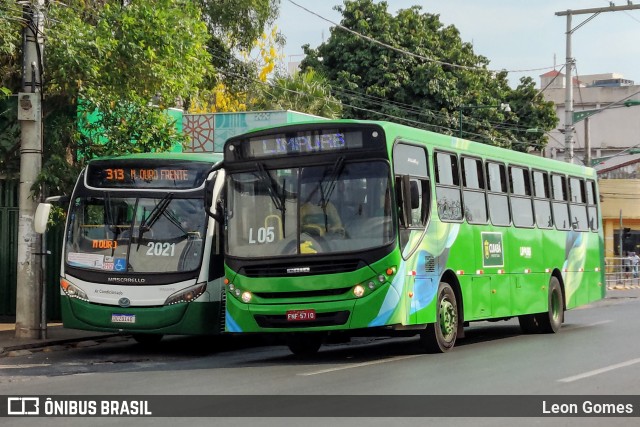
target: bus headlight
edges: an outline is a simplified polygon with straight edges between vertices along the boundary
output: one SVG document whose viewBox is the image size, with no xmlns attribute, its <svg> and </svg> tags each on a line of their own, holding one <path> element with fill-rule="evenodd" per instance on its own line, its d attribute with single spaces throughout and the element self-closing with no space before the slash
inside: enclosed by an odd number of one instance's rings
<svg viewBox="0 0 640 427">
<path fill-rule="evenodd" d="M 365 292 L 365 288 L 364 287 L 360 285 L 356 285 L 353 289 L 353 293 L 355 297 L 359 298 L 363 296 Z"/>
<path fill-rule="evenodd" d="M 206 283 L 199 283 L 195 285 L 177 292 L 169 296 L 164 303 L 164 305 L 170 305 L 180 303 L 188 303 L 193 301 L 203 294 L 205 292 L 207 285 Z"/>
<path fill-rule="evenodd" d="M 245 291 L 244 293 L 243 291 L 241 298 L 244 303 L 248 303 L 251 301 L 252 297 L 252 296 L 251 292 Z"/>
<path fill-rule="evenodd" d="M 76 298 L 85 301 L 89 301 L 86 293 L 82 289 L 75 285 L 65 279 L 61 278 L 60 281 L 60 285 L 62 289 L 68 297 L 72 298 Z"/>
</svg>

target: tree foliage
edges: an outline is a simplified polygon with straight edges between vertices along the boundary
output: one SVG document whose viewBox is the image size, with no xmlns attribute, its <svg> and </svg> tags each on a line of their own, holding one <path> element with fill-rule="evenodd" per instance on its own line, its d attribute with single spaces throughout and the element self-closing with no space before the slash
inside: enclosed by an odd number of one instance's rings
<svg viewBox="0 0 640 427">
<path fill-rule="evenodd" d="M 11 87 L 15 87 L 19 82 L 20 76 L 18 70 L 20 61 L 18 48 L 20 39 L 20 32 L 24 21 L 22 15 L 22 10 L 19 4 L 13 0 L 0 0 L 0 97 L 5 96 L 11 93 Z"/>
<path fill-rule="evenodd" d="M 532 134 L 526 132 L 527 128 L 549 129 L 556 124 L 555 112 L 552 105 L 536 94 L 533 81 L 525 77 L 516 89 L 509 88 L 507 72 L 495 72 L 489 69 L 489 61 L 486 57 L 474 54 L 472 45 L 461 40 L 459 32 L 454 26 L 444 26 L 437 15 L 422 12 L 420 5 L 398 11 L 395 16 L 387 11 L 388 3 L 370 0 L 345 0 L 344 5 L 335 7 L 342 13 L 341 25 L 360 34 L 356 34 L 333 26 L 329 39 L 315 49 L 304 45 L 306 56 L 300 68 L 313 68 L 326 75 L 335 91 L 335 96 L 343 102 L 345 117 L 399 121 L 443 133 L 459 134 L 461 111 L 463 135 L 468 138 L 525 151 L 526 145 L 517 141 L 532 141 L 536 146 L 546 143 L 544 133 Z M 496 107 L 503 103 L 509 103 L 513 113 L 507 113 Z"/>
<path fill-rule="evenodd" d="M 326 79 L 315 71 L 311 69 L 304 72 L 298 72 L 291 76 L 287 75 L 278 75 L 270 82 L 261 86 L 259 98 L 255 100 L 254 105 L 255 109 L 272 110 L 292 110 L 329 118 L 341 118 L 342 108 L 340 101 L 331 94 L 331 87 Z"/>
<path fill-rule="evenodd" d="M 73 178 L 85 161 L 97 156 L 144 151 L 162 151 L 183 138 L 158 107 L 149 104 L 154 96 L 160 108 L 173 107 L 177 99 L 184 98 L 202 82 L 205 74 L 211 69 L 211 58 L 206 49 L 209 36 L 200 9 L 190 0 L 133 0 L 125 2 L 114 0 L 69 0 L 62 3 L 52 2 L 47 12 L 46 71 L 44 77 L 44 90 L 48 100 L 43 108 L 45 124 L 45 158 L 39 184 L 48 186 L 50 192 L 69 192 Z M 100 111 L 97 121 L 87 122 L 87 114 Z M 81 132 L 77 122 L 84 126 Z M 82 107 L 76 108 L 80 100 Z"/>
<path fill-rule="evenodd" d="M 49 186 L 49 193 L 69 192 L 80 168 L 86 160 L 96 156 L 142 151 L 161 151 L 183 138 L 161 110 L 183 100 L 187 106 L 194 94 L 215 92 L 216 88 L 226 87 L 230 97 L 247 91 L 247 75 L 259 75 L 255 64 L 244 64 L 235 57 L 240 50 L 250 48 L 277 15 L 279 0 L 52 0 L 47 2 L 45 32 L 43 89 L 46 101 L 43 107 L 45 157 L 39 184 Z M 0 84 L 15 94 L 20 88 L 20 49 L 22 6 L 13 0 L 0 0 Z M 100 111 L 99 121 L 88 122 L 88 114 Z M 9 10 L 16 16 L 8 20 L 4 14 Z M 148 103 L 153 97 L 160 108 Z"/>
<path fill-rule="evenodd" d="M 212 56 L 212 64 L 218 72 L 207 76 L 205 87 L 211 89 L 221 84 L 225 88 L 225 92 L 241 97 L 255 89 L 255 82 L 246 76 L 256 76 L 259 72 L 260 63 L 253 61 L 244 61 L 237 59 L 245 52 L 250 52 L 255 46 L 256 42 L 264 35 L 265 29 L 271 27 L 278 15 L 280 0 L 199 0 L 203 11 L 209 32 L 212 36 L 208 45 L 208 50 Z M 282 36 L 278 33 L 274 44 L 279 45 L 284 43 Z M 210 105 L 215 104 L 208 100 Z M 222 93 L 217 96 L 225 95 Z"/>
</svg>

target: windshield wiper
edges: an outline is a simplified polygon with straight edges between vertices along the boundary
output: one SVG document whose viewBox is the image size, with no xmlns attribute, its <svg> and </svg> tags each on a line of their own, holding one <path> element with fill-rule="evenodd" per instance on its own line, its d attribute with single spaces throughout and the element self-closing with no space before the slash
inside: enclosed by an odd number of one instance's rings
<svg viewBox="0 0 640 427">
<path fill-rule="evenodd" d="M 324 212 L 330 200 L 331 195 L 335 188 L 339 178 L 344 168 L 345 160 L 344 156 L 340 156 L 336 161 L 328 178 L 328 182 L 325 189 L 322 184 L 323 184 L 324 179 L 320 181 L 319 185 L 321 193 L 322 199 L 321 204 L 323 210 Z"/>
<path fill-rule="evenodd" d="M 281 213 L 283 217 L 286 209 L 284 203 L 284 197 L 281 198 L 277 193 L 277 184 L 273 180 L 268 172 L 267 172 L 262 163 L 257 163 L 257 168 L 259 172 L 259 177 L 260 181 L 265 185 L 274 205 Z M 284 188 L 283 190 L 283 197 L 284 195 Z"/>
<path fill-rule="evenodd" d="M 167 193 L 155 207 L 151 211 L 148 217 L 145 218 L 144 217 L 139 226 L 138 237 L 138 244 L 137 249 L 139 248 L 143 234 L 151 229 L 151 228 L 164 212 L 170 203 L 173 197 L 173 193 Z"/>
<path fill-rule="evenodd" d="M 110 193 L 105 191 L 103 194 L 104 205 L 105 209 L 105 220 L 107 225 L 110 232 L 117 236 L 118 232 L 118 228 L 114 222 L 113 217 L 112 205 L 111 202 Z"/>
<path fill-rule="evenodd" d="M 259 174 L 259 179 L 266 187 L 273 204 L 278 210 L 281 214 L 280 220 L 282 228 L 282 232 L 284 233 L 285 227 L 285 215 L 286 207 L 284 202 L 285 198 L 285 187 L 283 181 L 282 192 L 282 196 L 279 196 L 277 190 L 277 183 L 273 180 L 271 176 L 266 170 L 262 163 L 256 163 Z"/>
</svg>

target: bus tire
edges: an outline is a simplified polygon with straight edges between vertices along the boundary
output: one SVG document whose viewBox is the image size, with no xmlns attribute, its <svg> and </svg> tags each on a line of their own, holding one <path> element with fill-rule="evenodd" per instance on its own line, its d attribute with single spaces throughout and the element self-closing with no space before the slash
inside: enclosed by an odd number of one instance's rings
<svg viewBox="0 0 640 427">
<path fill-rule="evenodd" d="M 537 322 L 535 314 L 529 314 L 527 315 L 522 315 L 518 316 L 519 324 L 522 332 L 526 334 L 532 334 L 540 332 L 539 324 Z"/>
<path fill-rule="evenodd" d="M 564 307 L 562 291 L 559 281 L 555 276 L 552 276 L 549 283 L 548 292 L 548 308 L 547 312 L 536 314 L 536 320 L 542 333 L 555 333 L 559 331 L 564 320 Z"/>
<path fill-rule="evenodd" d="M 306 357 L 316 354 L 320 348 L 324 340 L 324 334 L 308 333 L 295 333 L 287 336 L 286 339 L 287 346 L 292 353 L 297 356 Z"/>
<path fill-rule="evenodd" d="M 144 345 L 153 345 L 157 344 L 162 340 L 163 336 L 162 334 L 147 334 L 143 333 L 141 334 L 132 334 L 132 338 L 138 343 Z"/>
<path fill-rule="evenodd" d="M 422 346 L 427 353 L 442 353 L 450 351 L 454 347 L 457 336 L 459 317 L 456 297 L 452 288 L 448 283 L 440 282 L 437 295 L 436 308 L 436 322 L 428 325 L 426 329 L 421 333 L 420 338 Z"/>
</svg>

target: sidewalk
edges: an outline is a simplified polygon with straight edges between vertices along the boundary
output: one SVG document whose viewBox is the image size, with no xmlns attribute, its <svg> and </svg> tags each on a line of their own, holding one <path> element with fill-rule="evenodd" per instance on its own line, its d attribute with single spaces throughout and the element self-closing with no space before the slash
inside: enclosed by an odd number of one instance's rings
<svg viewBox="0 0 640 427">
<path fill-rule="evenodd" d="M 28 354 L 20 351 L 39 351 L 49 347 L 80 343 L 86 341 L 104 340 L 121 334 L 77 330 L 64 328 L 61 323 L 48 323 L 46 334 L 47 339 L 17 339 L 15 336 L 15 319 L 7 316 L 0 317 L 0 360 L 4 357 L 16 355 Z M 618 285 L 608 287 L 606 299 L 640 298 L 640 285 L 624 286 Z"/>
<path fill-rule="evenodd" d="M 22 351 L 36 350 L 37 351 L 50 347 L 109 338 L 119 334 L 77 330 L 64 328 L 61 323 L 48 323 L 46 333 L 46 339 L 16 338 L 14 318 L 8 317 L 2 317 L 0 320 L 0 360 L 4 357 L 13 355 L 26 354 Z"/>
</svg>

